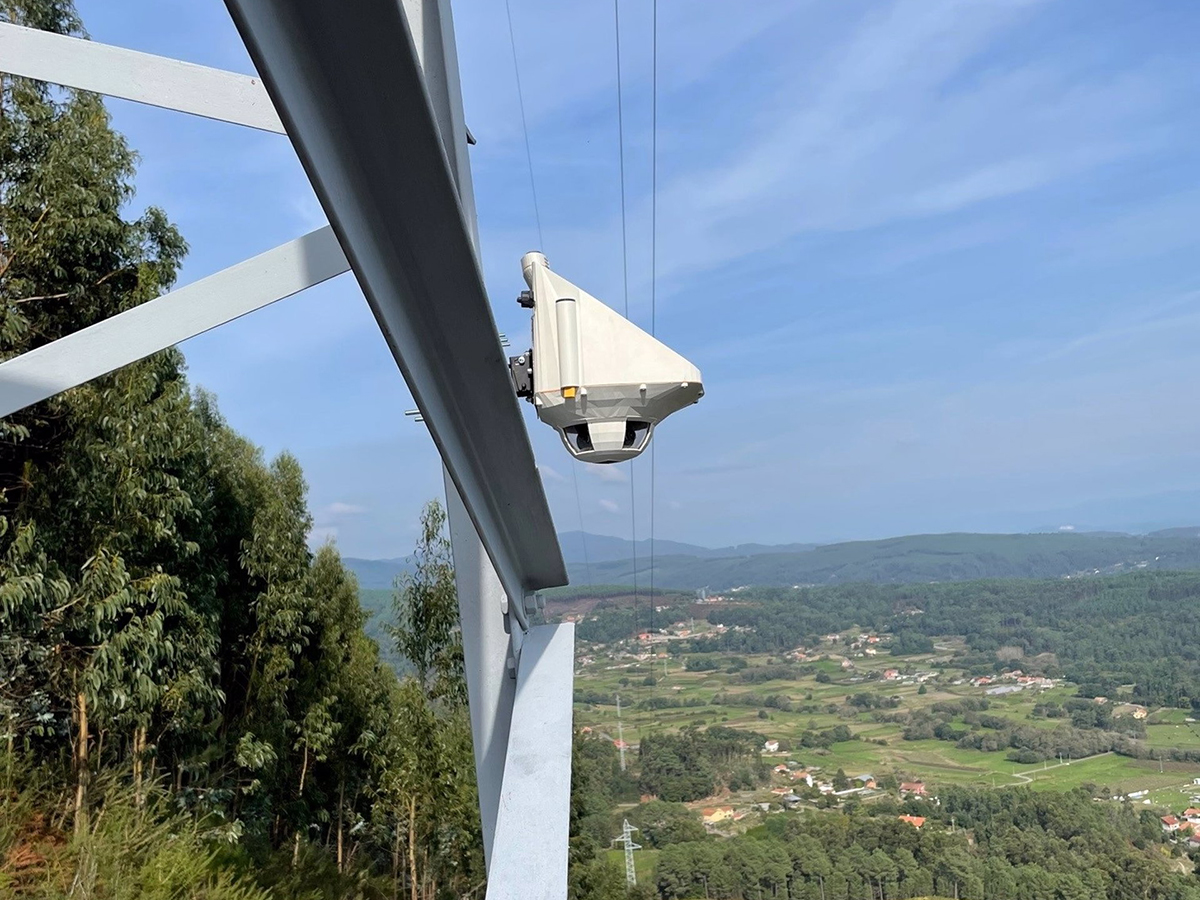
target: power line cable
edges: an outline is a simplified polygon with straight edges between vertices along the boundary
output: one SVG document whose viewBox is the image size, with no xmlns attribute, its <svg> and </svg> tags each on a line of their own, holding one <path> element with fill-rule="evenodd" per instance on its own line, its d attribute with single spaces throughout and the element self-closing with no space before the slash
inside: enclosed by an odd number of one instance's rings
<svg viewBox="0 0 1200 900">
<path fill-rule="evenodd" d="M 538 249 L 542 252 L 546 251 L 543 234 L 532 159 L 531 148 L 523 95 L 510 1 L 505 0 L 505 4 L 512 56 L 527 160 L 532 200 L 538 237 Z M 593 586 L 589 556 L 587 548 L 587 537 L 579 489 L 576 463 L 572 459 L 571 470 L 580 528 L 581 541 L 584 557 L 586 577 L 589 587 Z"/>
<path fill-rule="evenodd" d="M 621 215 L 621 224 L 624 300 L 624 316 L 629 319 L 629 287 L 628 262 L 626 184 L 624 146 L 622 74 L 620 46 L 621 42 L 619 8 L 619 0 L 614 0 L 614 22 L 616 57 L 617 106 Z M 637 633 L 637 603 L 638 597 L 636 527 L 636 496 L 633 460 L 629 467 L 632 559 L 633 569 L 633 614 L 634 632 Z"/>
<path fill-rule="evenodd" d="M 652 75 L 651 200 L 651 335 L 656 336 L 656 302 L 657 182 L 657 73 L 657 0 L 652 0 Z M 655 562 L 656 452 L 656 443 L 652 442 L 650 461 L 650 558 L 649 581 L 651 629 L 655 610 Z"/>
<path fill-rule="evenodd" d="M 505 4 L 519 104 L 533 201 L 540 251 L 544 252 L 544 243 L 534 175 L 529 135 L 522 89 L 511 9 L 510 0 L 505 0 Z"/>
</svg>

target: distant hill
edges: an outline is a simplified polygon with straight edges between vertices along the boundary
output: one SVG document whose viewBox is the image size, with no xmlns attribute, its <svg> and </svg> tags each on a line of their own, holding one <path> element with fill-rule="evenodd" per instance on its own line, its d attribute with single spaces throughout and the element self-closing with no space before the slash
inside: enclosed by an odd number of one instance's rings
<svg viewBox="0 0 1200 900">
<path fill-rule="evenodd" d="M 719 591 L 742 585 L 832 584 L 859 581 L 882 583 L 968 580 L 980 578 L 1042 578 L 1091 573 L 1112 574 L 1139 568 L 1184 570 L 1200 569 L 1200 525 L 1136 535 L 1107 532 L 1066 532 L 1015 534 L 952 533 L 903 536 L 881 540 L 847 542 L 823 545 L 795 544 L 774 547 L 757 544 L 712 549 L 660 539 L 656 543 L 654 578 L 657 587 L 689 590 L 706 587 Z M 587 534 L 588 566 L 583 563 L 581 531 L 559 535 L 573 584 L 630 585 L 635 580 L 631 541 L 613 537 Z M 344 560 L 365 589 L 386 589 L 408 564 L 406 560 Z M 636 580 L 642 587 L 649 582 L 649 541 L 637 542 Z"/>
<path fill-rule="evenodd" d="M 1200 527 L 1147 535 L 1122 535 L 1079 533 L 1028 534 L 960 534 L 916 535 L 880 540 L 830 544 L 798 552 L 770 552 L 711 558 L 683 555 L 659 555 L 655 561 L 655 584 L 666 588 L 722 590 L 743 585 L 833 584 L 859 581 L 882 582 L 956 581 L 983 578 L 1046 578 L 1088 573 L 1114 573 L 1139 569 L 1200 569 Z M 605 584 L 632 583 L 635 575 L 632 559 L 593 563 L 590 567 L 591 581 Z M 649 580 L 648 558 L 638 557 L 636 578 L 640 585 Z M 569 566 L 575 584 L 586 578 L 583 566 L 576 563 Z"/>
<path fill-rule="evenodd" d="M 571 530 L 558 535 L 564 558 L 569 563 L 597 563 L 629 560 L 635 557 L 649 559 L 651 542 L 647 539 L 635 543 L 623 538 Z M 708 559 L 730 557 L 750 556 L 767 553 L 802 552 L 816 548 L 817 544 L 794 544 L 776 545 L 748 544 L 719 548 L 709 548 L 697 545 L 657 538 L 654 542 L 655 556 L 681 556 Z M 383 559 L 369 559 L 346 557 L 343 561 L 357 577 L 363 589 L 391 589 L 397 575 L 409 569 L 411 560 L 405 558 Z M 579 577 L 586 583 L 586 574 Z"/>
<path fill-rule="evenodd" d="M 356 575 L 361 589 L 391 590 L 396 577 L 401 573 L 408 570 L 410 565 L 409 560 L 405 558 L 383 559 L 368 559 L 345 557 L 342 562 Z"/>
<path fill-rule="evenodd" d="M 571 531 L 558 534 L 564 558 L 569 563 L 587 561 L 595 563 L 629 559 L 633 557 L 649 557 L 652 545 L 649 539 L 633 542 L 626 539 L 607 535 L 600 535 L 579 531 Z M 818 544 L 796 544 L 778 545 L 746 544 L 729 547 L 712 548 L 657 538 L 653 543 L 655 555 L 676 555 L 703 558 L 717 558 L 733 556 L 748 556 L 766 553 L 791 552 L 801 552 L 813 549 Z"/>
</svg>

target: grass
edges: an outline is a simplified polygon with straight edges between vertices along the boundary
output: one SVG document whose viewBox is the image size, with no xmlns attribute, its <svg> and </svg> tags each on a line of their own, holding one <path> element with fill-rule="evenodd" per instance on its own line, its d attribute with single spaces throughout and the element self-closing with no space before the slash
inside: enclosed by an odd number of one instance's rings
<svg viewBox="0 0 1200 900">
<path fill-rule="evenodd" d="M 639 884 L 648 883 L 653 879 L 658 856 L 661 851 L 654 849 L 634 850 L 634 857 L 635 871 Z M 608 860 L 618 866 L 624 871 L 624 849 L 612 849 L 607 851 Z"/>
<path fill-rule="evenodd" d="M 1200 724 L 1194 723 L 1185 723 L 1181 721 L 1177 723 L 1154 724 L 1146 726 L 1146 742 L 1153 748 L 1170 748 L 1175 747 L 1191 749 L 1200 749 Z M 1184 712 L 1181 710 L 1173 712 Z"/>
</svg>

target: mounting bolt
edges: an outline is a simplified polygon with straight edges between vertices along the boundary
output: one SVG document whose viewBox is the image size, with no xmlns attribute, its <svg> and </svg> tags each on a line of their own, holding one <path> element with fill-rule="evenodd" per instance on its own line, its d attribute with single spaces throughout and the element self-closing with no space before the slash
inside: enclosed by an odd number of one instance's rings
<svg viewBox="0 0 1200 900">
<path fill-rule="evenodd" d="M 535 304 L 533 292 L 529 290 L 524 290 L 517 296 L 517 304 L 523 308 L 533 308 Z"/>
</svg>

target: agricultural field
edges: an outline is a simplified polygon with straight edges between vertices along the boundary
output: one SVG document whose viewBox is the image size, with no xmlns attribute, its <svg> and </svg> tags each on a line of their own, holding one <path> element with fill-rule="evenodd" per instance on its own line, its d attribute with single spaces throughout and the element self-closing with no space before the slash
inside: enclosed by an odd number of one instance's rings
<svg viewBox="0 0 1200 900">
<path fill-rule="evenodd" d="M 1018 686 L 1012 681 L 976 686 L 950 660 L 960 644 L 951 638 L 938 639 L 934 653 L 892 657 L 883 647 L 870 657 L 835 643 L 816 649 L 792 668 L 804 668 L 805 675 L 750 683 L 742 674 L 787 662 L 779 656 L 713 653 L 701 664 L 693 656 L 670 656 L 631 642 L 621 650 L 584 648 L 576 679 L 577 697 L 608 702 L 576 702 L 576 724 L 607 740 L 622 737 L 633 755 L 643 735 L 716 724 L 756 732 L 783 745 L 777 754 L 763 753 L 771 764 L 790 761 L 831 774 L 841 768 L 848 775 L 868 774 L 924 781 L 930 786 L 955 785 L 1000 789 L 1023 784 L 1038 790 L 1066 790 L 1088 783 L 1114 796 L 1145 790 L 1151 803 L 1176 808 L 1200 788 L 1191 782 L 1200 775 L 1200 763 L 1161 763 L 1105 753 L 1088 758 L 1023 764 L 1012 761 L 1007 750 L 962 749 L 945 740 L 905 740 L 903 724 L 879 720 L 890 715 L 930 708 L 941 701 L 988 700 L 987 714 L 1019 726 L 1052 729 L 1070 720 L 1033 715 L 1038 704 L 1061 704 L 1076 696 L 1076 686 L 1056 680 L 1052 686 Z M 1153 748 L 1200 748 L 1200 726 L 1183 710 L 1154 710 L 1146 721 L 1146 743 Z M 824 748 L 799 746 L 801 732 L 816 732 L 846 725 L 856 738 Z M 786 711 L 763 703 L 741 704 L 750 696 L 787 698 L 792 708 Z M 847 704 L 850 697 L 868 694 L 884 708 L 876 710 Z M 615 696 L 621 697 L 621 721 L 618 729 Z M 674 702 L 690 705 L 656 709 L 656 705 Z"/>
</svg>

